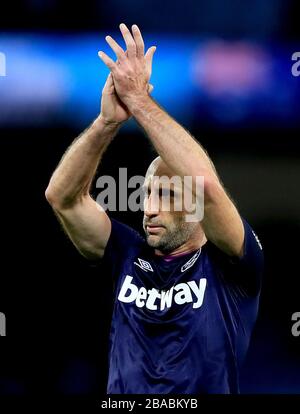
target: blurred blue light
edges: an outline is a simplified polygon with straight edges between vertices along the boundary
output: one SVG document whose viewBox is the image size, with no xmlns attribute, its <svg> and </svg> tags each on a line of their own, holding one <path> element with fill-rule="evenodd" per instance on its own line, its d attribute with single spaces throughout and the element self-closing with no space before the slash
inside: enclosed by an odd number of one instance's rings
<svg viewBox="0 0 300 414">
<path fill-rule="evenodd" d="M 152 83 L 155 88 L 152 96 L 173 116 L 181 122 L 189 123 L 205 112 L 206 116 L 205 122 L 211 122 L 222 125 L 237 123 L 246 124 L 254 120 L 264 123 L 291 123 L 297 120 L 297 98 L 300 82 L 290 74 L 290 55 L 282 48 L 275 51 L 265 45 L 252 42 L 225 42 L 220 39 L 199 39 L 195 37 L 162 36 L 147 33 L 147 39 L 153 39 L 151 45 L 157 45 L 157 50 L 154 56 Z M 111 56 L 113 55 L 104 39 L 105 33 L 81 35 L 0 35 L 0 51 L 6 55 L 6 77 L 0 77 L 0 125 L 11 126 L 26 126 L 62 124 L 67 126 L 82 127 L 92 121 L 99 114 L 101 93 L 108 71 L 97 55 L 98 50 L 102 49 Z M 119 41 L 119 35 L 111 33 Z M 130 122 L 129 128 L 135 124 Z"/>
</svg>

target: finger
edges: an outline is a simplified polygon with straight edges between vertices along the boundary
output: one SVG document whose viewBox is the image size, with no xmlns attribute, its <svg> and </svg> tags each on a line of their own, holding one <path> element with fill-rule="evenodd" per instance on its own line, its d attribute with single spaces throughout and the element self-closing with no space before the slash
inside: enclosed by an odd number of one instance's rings
<svg viewBox="0 0 300 414">
<path fill-rule="evenodd" d="M 102 51 L 100 51 L 99 50 L 98 55 L 105 65 L 113 72 L 116 70 L 116 63 L 108 56 Z"/>
<path fill-rule="evenodd" d="M 104 85 L 104 89 L 105 88 L 109 87 L 113 82 L 112 81 L 111 71 L 108 76 Z"/>
<path fill-rule="evenodd" d="M 126 25 L 122 23 L 120 26 L 119 26 L 125 42 L 127 47 L 128 55 L 129 58 L 133 58 L 136 57 L 136 46 L 135 41 L 132 36 L 129 30 Z"/>
<path fill-rule="evenodd" d="M 156 48 L 155 46 L 151 46 L 147 51 L 145 55 L 145 59 L 146 67 L 150 75 L 151 75 L 152 69 L 152 62 L 154 54 L 156 50 Z"/>
<path fill-rule="evenodd" d="M 110 36 L 106 36 L 105 39 L 109 45 L 115 53 L 119 61 L 120 61 L 124 60 L 125 56 L 125 53 L 121 46 Z"/>
<path fill-rule="evenodd" d="M 144 49 L 145 49 L 144 45 L 144 41 L 140 30 L 137 25 L 133 25 L 132 27 L 132 31 L 133 35 L 136 45 L 137 56 L 140 57 L 144 57 Z"/>
<path fill-rule="evenodd" d="M 111 71 L 110 74 L 108 76 L 102 91 L 102 93 L 110 94 L 114 92 L 114 85 Z"/>
<path fill-rule="evenodd" d="M 115 86 L 114 85 L 112 74 L 111 72 L 110 72 L 107 78 L 105 86 L 107 86 L 109 89 L 111 86 Z"/>
<path fill-rule="evenodd" d="M 150 47 L 147 51 L 145 55 L 145 59 L 146 63 L 151 64 L 152 66 L 152 61 L 154 54 L 156 50 L 156 46 L 151 46 L 153 47 Z"/>
</svg>

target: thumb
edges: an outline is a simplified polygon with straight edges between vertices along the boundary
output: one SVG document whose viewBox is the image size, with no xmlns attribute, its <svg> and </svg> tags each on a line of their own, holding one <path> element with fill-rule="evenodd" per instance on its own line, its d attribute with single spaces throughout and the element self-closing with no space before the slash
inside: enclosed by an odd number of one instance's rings
<svg viewBox="0 0 300 414">
<path fill-rule="evenodd" d="M 109 74 L 106 81 L 105 86 L 104 84 L 103 92 L 109 93 L 113 92 L 114 88 L 113 77 L 112 78 L 112 73 L 109 73 Z"/>
</svg>

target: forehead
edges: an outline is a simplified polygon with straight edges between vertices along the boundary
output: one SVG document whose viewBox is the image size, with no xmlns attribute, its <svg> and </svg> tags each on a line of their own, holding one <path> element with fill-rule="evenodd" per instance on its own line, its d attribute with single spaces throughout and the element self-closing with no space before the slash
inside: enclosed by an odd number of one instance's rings
<svg viewBox="0 0 300 414">
<path fill-rule="evenodd" d="M 157 159 L 157 162 L 152 163 L 148 169 L 145 179 L 144 184 L 145 187 L 149 187 L 151 185 L 162 187 L 167 187 L 171 186 L 173 188 L 181 188 L 182 184 L 180 177 L 175 175 L 174 171 L 169 168 L 163 161 Z"/>
</svg>

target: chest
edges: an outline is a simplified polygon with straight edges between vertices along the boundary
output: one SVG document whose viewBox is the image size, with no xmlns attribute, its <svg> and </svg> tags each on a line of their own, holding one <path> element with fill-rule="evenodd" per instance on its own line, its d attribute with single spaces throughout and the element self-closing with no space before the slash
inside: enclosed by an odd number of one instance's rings
<svg viewBox="0 0 300 414">
<path fill-rule="evenodd" d="M 116 289 L 116 300 L 122 304 L 131 305 L 138 309 L 152 311 L 165 312 L 169 309 L 174 308 L 180 308 L 187 305 L 194 310 L 201 308 L 207 295 L 208 288 L 212 288 L 214 284 L 210 267 L 204 265 L 204 261 L 198 253 L 187 260 L 182 260 L 172 263 L 163 263 L 149 260 L 139 257 L 129 260 L 125 263 L 120 272 Z"/>
</svg>

